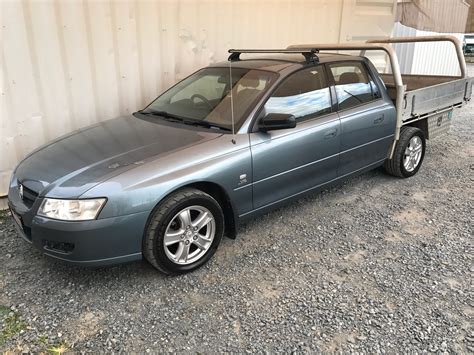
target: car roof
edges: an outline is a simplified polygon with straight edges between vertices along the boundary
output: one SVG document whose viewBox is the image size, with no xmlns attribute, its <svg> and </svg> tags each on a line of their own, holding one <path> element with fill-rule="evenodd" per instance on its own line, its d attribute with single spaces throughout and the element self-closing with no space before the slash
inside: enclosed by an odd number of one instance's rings
<svg viewBox="0 0 474 355">
<path fill-rule="evenodd" d="M 287 71 L 292 69 L 296 70 L 302 67 L 307 63 L 303 55 L 297 54 L 279 54 L 277 55 L 267 55 L 263 57 L 251 58 L 232 61 L 232 68 L 256 69 L 277 72 Z M 359 61 L 363 59 L 361 57 L 334 53 L 318 53 L 319 63 L 324 63 L 342 61 Z M 210 67 L 229 67 L 229 61 L 215 63 L 210 65 Z M 247 56 L 246 54 L 242 54 L 242 56 Z"/>
</svg>

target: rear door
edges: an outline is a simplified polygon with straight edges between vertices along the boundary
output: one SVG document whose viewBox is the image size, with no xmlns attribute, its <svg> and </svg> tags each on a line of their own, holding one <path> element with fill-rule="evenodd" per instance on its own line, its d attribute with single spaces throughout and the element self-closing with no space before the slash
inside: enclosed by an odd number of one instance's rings
<svg viewBox="0 0 474 355">
<path fill-rule="evenodd" d="M 339 119 L 337 113 L 333 111 L 330 91 L 327 82 L 327 75 L 325 67 L 321 65 L 317 65 L 296 72 L 283 81 L 267 101 L 262 111 L 259 115 L 259 120 L 269 113 L 285 113 L 293 114 L 297 121 L 297 126 L 292 129 L 275 130 L 266 132 L 256 131 L 250 134 L 253 172 L 253 200 L 255 209 L 280 201 L 336 178 L 338 161 L 340 128 Z"/>
<path fill-rule="evenodd" d="M 354 61 L 329 64 L 329 72 L 335 85 L 335 89 L 338 103 L 338 111 L 341 123 L 341 146 L 338 176 L 343 176 L 381 162 L 385 159 L 392 142 L 395 130 L 396 118 L 392 103 L 384 101 L 378 87 L 363 62 Z"/>
</svg>

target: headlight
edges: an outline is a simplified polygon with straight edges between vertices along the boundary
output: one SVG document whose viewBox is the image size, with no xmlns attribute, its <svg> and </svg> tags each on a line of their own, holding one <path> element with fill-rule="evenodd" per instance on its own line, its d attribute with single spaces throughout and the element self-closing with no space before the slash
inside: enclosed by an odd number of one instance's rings
<svg viewBox="0 0 474 355">
<path fill-rule="evenodd" d="M 106 198 L 94 199 L 72 200 L 65 200 L 45 198 L 39 208 L 38 215 L 54 219 L 70 221 L 74 221 L 95 220 L 106 201 Z"/>
</svg>

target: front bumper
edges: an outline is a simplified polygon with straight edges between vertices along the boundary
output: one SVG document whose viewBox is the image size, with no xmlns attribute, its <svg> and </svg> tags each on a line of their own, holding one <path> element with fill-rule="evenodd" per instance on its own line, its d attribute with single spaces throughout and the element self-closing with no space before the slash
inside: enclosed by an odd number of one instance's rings
<svg viewBox="0 0 474 355">
<path fill-rule="evenodd" d="M 149 212 L 144 212 L 128 215 L 88 221 L 75 222 L 54 220 L 35 215 L 43 199 L 39 197 L 30 205 L 25 204 L 19 195 L 17 188 L 12 184 L 9 191 L 8 202 L 18 232 L 21 237 L 43 253 L 48 256 L 75 264 L 87 266 L 95 266 L 110 265 L 142 259 L 142 238 Z"/>
</svg>

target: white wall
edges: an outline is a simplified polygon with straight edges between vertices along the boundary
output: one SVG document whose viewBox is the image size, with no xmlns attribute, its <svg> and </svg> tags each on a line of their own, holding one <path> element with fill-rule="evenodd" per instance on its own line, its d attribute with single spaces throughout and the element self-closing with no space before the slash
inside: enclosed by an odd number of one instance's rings
<svg viewBox="0 0 474 355">
<path fill-rule="evenodd" d="M 455 49 L 452 43 L 448 42 L 430 42 L 426 43 L 398 44 L 395 47 L 400 63 L 402 73 L 407 74 L 436 75 L 460 75 L 460 69 Z M 438 35 L 441 33 L 423 31 L 405 26 L 397 22 L 394 27 L 393 37 L 410 36 L 425 36 Z M 446 34 L 455 36 L 462 42 L 465 34 L 447 33 L 442 33 L 442 36 Z"/>
<path fill-rule="evenodd" d="M 291 43 L 340 42 L 387 36 L 391 34 L 394 18 L 395 2 L 391 0 L 276 0 L 258 1 L 217 0 L 197 1 L 157 1 L 47 0 L 1 0 L 0 42 L 2 46 L 0 79 L 1 87 L 0 148 L 0 196 L 5 195 L 12 169 L 29 152 L 47 141 L 71 131 L 99 121 L 130 113 L 142 107 L 168 86 L 208 63 L 227 59 L 227 48 L 236 47 L 257 47 L 272 48 L 285 47 Z"/>
</svg>

